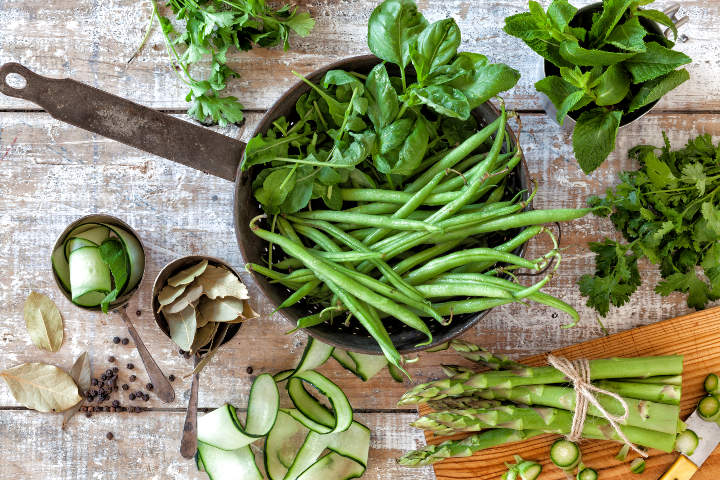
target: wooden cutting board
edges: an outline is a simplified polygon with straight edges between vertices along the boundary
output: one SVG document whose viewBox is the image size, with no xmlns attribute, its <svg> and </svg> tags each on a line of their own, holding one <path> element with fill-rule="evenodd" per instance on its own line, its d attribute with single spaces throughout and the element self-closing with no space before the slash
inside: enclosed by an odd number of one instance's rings
<svg viewBox="0 0 720 480">
<path fill-rule="evenodd" d="M 706 375 L 711 372 L 720 372 L 720 307 L 664 321 L 551 352 L 571 359 L 580 358 L 632 357 L 677 354 L 684 355 L 684 365 L 681 408 L 681 418 L 686 418 L 696 407 L 698 401 L 704 394 L 702 384 Z M 554 435 L 545 435 L 532 439 L 482 451 L 466 458 L 449 459 L 434 465 L 437 480 L 471 479 L 476 480 L 497 480 L 506 470 L 504 462 L 513 462 L 513 455 L 518 454 L 525 458 L 541 462 L 544 466 L 540 480 L 566 480 L 564 473 L 549 462 L 549 446 L 558 437 Z M 631 474 L 628 462 L 635 457 L 631 454 L 626 462 L 619 462 L 614 458 L 620 448 L 620 444 L 608 441 L 586 440 L 581 445 L 584 463 L 598 471 L 600 480 L 656 480 L 669 467 L 676 457 L 676 453 L 669 454 L 655 450 L 650 450 L 645 472 L 641 475 Z M 718 480 L 720 476 L 720 448 L 718 448 L 692 480 Z M 534 366 L 546 365 L 546 355 L 536 355 L 523 360 L 523 363 Z M 437 444 L 449 438 L 427 435 L 428 443 Z M 425 405 L 418 410 L 421 415 L 431 411 Z"/>
</svg>

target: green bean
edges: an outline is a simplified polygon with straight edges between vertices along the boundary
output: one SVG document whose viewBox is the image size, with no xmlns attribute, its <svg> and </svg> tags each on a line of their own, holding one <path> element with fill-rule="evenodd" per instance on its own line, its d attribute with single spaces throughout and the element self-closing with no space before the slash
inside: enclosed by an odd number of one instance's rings
<svg viewBox="0 0 720 480">
<path fill-rule="evenodd" d="M 292 225 L 284 218 L 281 216 L 277 216 L 277 225 L 279 230 L 281 234 L 299 243 L 303 243 L 299 237 L 295 231 Z"/>
<path fill-rule="evenodd" d="M 274 264 L 273 267 L 277 269 L 284 270 L 295 268 L 303 267 L 303 263 L 296 259 L 291 257 L 284 258 L 285 259 Z"/>
<path fill-rule="evenodd" d="M 462 314 L 473 314 L 477 313 L 514 302 L 512 299 L 498 299 L 474 298 L 465 300 L 443 302 L 434 304 L 435 311 L 444 316 Z"/>
<path fill-rule="evenodd" d="M 414 175 L 418 172 L 424 172 L 433 165 L 448 154 L 450 150 L 449 149 L 445 149 L 432 155 L 423 160 L 418 166 L 410 175 Z"/>
<path fill-rule="evenodd" d="M 414 313 L 391 300 L 369 289 L 355 280 L 350 276 L 341 273 L 334 269 L 323 260 L 313 254 L 302 245 L 278 234 L 261 229 L 255 224 L 259 217 L 255 217 L 250 224 L 250 228 L 255 234 L 267 241 L 275 243 L 279 246 L 288 254 L 301 260 L 308 268 L 312 270 L 319 279 L 326 283 L 333 282 L 342 288 L 352 292 L 352 295 L 374 307 L 389 313 L 405 324 L 427 335 L 427 341 L 417 346 L 429 344 L 432 340 L 432 336 L 426 324 Z"/>
<path fill-rule="evenodd" d="M 480 274 L 461 274 L 449 273 L 439 277 L 434 281 L 437 283 L 444 283 L 448 282 L 461 283 L 475 282 L 483 284 L 499 286 L 510 290 L 519 291 L 525 288 L 523 286 L 502 278 Z M 562 311 L 570 315 L 573 320 L 568 326 L 574 326 L 579 320 L 579 314 L 574 308 L 565 302 L 550 295 L 540 292 L 536 292 L 526 298 Z"/>
<path fill-rule="evenodd" d="M 456 191 L 466 185 L 470 178 L 472 178 L 477 171 L 485 168 L 486 166 L 484 162 L 480 162 L 462 176 L 458 176 L 448 179 L 436 187 L 433 192 L 435 194 L 439 194 L 449 192 Z M 512 159 L 516 152 L 511 152 L 499 155 L 496 162 L 503 162 Z"/>
<path fill-rule="evenodd" d="M 403 260 L 393 267 L 393 269 L 396 273 L 401 275 L 417 265 L 428 261 L 438 256 L 451 250 L 461 243 L 461 241 L 455 240 L 455 241 L 440 243 L 434 246 L 418 252 Z"/>
<path fill-rule="evenodd" d="M 376 292 L 389 298 L 421 311 L 429 316 L 434 317 L 440 324 L 446 324 L 443 318 L 435 313 L 428 303 L 411 298 L 404 295 L 389 285 L 371 277 L 339 265 L 333 265 L 336 268 Z"/>
<path fill-rule="evenodd" d="M 461 231 L 444 234 L 441 240 L 446 241 L 457 238 L 463 239 L 469 236 L 485 233 L 501 231 L 524 227 L 532 225 L 540 225 L 555 222 L 564 222 L 574 220 L 582 217 L 595 210 L 592 208 L 582 208 L 578 209 L 533 210 L 519 213 L 480 224 Z M 388 251 L 376 249 L 386 254 L 386 258 L 391 258 Z M 427 238 L 433 240 L 432 235 Z"/>
<path fill-rule="evenodd" d="M 343 251 L 334 241 L 320 231 L 316 229 L 301 225 L 294 227 L 297 232 L 313 241 L 327 252 L 331 252 L 338 253 Z M 296 243 L 303 243 L 296 240 Z"/>
<path fill-rule="evenodd" d="M 384 214 L 393 213 L 398 209 L 397 204 L 389 203 L 370 203 L 368 204 L 361 205 L 348 209 L 347 211 L 355 213 L 370 214 Z"/>
<path fill-rule="evenodd" d="M 357 263 L 365 260 L 374 259 L 379 259 L 383 257 L 383 255 L 377 252 L 358 252 L 354 251 L 348 252 L 328 252 L 318 251 L 316 253 L 319 257 L 329 261 L 338 262 L 344 262 Z"/>
<path fill-rule="evenodd" d="M 440 172 L 426 185 L 409 198 L 405 204 L 392 215 L 391 219 L 404 219 L 414 212 L 424 201 L 431 193 L 433 189 L 441 180 L 445 176 L 445 172 Z M 387 229 L 378 229 L 377 231 L 369 235 L 364 239 L 364 243 L 369 244 L 380 240 L 386 236 L 390 231 Z"/>
<path fill-rule="evenodd" d="M 436 163 L 405 188 L 405 192 L 413 193 L 419 190 L 440 172 L 453 167 L 479 147 L 494 133 L 504 129 L 504 121 L 501 116 L 490 124 L 468 138 L 462 143 L 451 151 L 441 160 Z"/>
<path fill-rule="evenodd" d="M 318 280 L 314 280 L 307 283 L 294 292 L 284 301 L 277 307 L 275 311 L 292 306 L 299 302 L 300 300 L 313 291 L 322 283 Z"/>
<path fill-rule="evenodd" d="M 474 284 L 466 284 L 466 285 L 446 283 L 440 283 L 436 284 L 432 284 L 418 285 L 416 288 L 428 298 L 468 296 L 477 297 L 500 298 L 511 299 L 516 298 L 509 291 L 498 287 Z"/>
<path fill-rule="evenodd" d="M 372 202 L 396 204 L 405 205 L 415 195 L 405 192 L 392 190 L 349 188 L 344 188 L 340 190 L 343 201 Z M 422 202 L 423 205 L 433 206 L 444 205 L 458 196 L 460 192 L 446 192 L 442 193 L 428 195 Z M 444 176 L 444 171 L 439 174 Z M 386 214 L 391 212 L 382 212 Z"/>
<path fill-rule="evenodd" d="M 372 251 L 365 244 L 349 235 L 332 224 L 328 222 L 320 221 L 315 221 L 299 218 L 292 217 L 293 221 L 318 228 L 325 231 L 338 240 L 344 243 L 351 248 L 360 251 Z M 389 282 L 405 295 L 420 301 L 424 300 L 423 296 L 413 287 L 406 282 L 383 260 L 376 259 L 368 261 L 373 265 L 382 273 L 386 276 Z"/>
<path fill-rule="evenodd" d="M 371 233 L 377 230 L 376 228 L 372 227 L 365 228 L 361 228 L 347 231 L 348 234 L 360 241 L 366 236 Z M 339 226 L 338 224 L 338 228 L 342 228 Z"/>
<path fill-rule="evenodd" d="M 252 263 L 248 263 L 246 266 L 246 270 L 250 272 L 254 271 L 262 275 L 271 279 L 271 283 L 280 283 L 290 288 L 295 289 L 298 282 L 293 280 L 287 280 L 287 275 L 280 272 L 275 271 L 261 265 L 256 264 Z"/>
<path fill-rule="evenodd" d="M 380 347 L 388 361 L 402 371 L 409 377 L 409 374 L 402 368 L 402 358 L 396 349 L 387 331 L 378 316 L 372 314 L 371 307 L 347 292 L 345 289 L 341 288 L 331 281 L 325 281 L 328 286 L 338 297 L 342 302 L 353 314 L 368 332 L 376 341 Z"/>
<path fill-rule="evenodd" d="M 534 270 L 538 269 L 537 263 L 523 258 L 507 252 L 500 252 L 494 249 L 488 248 L 476 248 L 451 253 L 445 256 L 436 258 L 426 263 L 424 266 L 405 275 L 405 280 L 409 283 L 416 285 L 433 278 L 438 275 L 459 265 L 474 261 L 492 259 L 498 262 L 503 262 Z"/>
<path fill-rule="evenodd" d="M 297 217 L 314 220 L 321 220 L 335 222 L 342 222 L 357 225 L 382 228 L 387 228 L 399 230 L 434 232 L 440 231 L 440 228 L 425 222 L 401 219 L 396 219 L 375 215 L 360 214 L 352 212 L 327 210 L 318 210 L 314 211 L 306 211 L 295 214 Z"/>
</svg>

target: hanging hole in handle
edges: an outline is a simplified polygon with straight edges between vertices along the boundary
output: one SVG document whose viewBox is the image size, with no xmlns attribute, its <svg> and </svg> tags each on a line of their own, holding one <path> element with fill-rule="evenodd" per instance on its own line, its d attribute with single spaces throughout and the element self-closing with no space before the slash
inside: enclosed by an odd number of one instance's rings
<svg viewBox="0 0 720 480">
<path fill-rule="evenodd" d="M 5 84 L 11 88 L 16 90 L 20 90 L 24 89 L 27 85 L 27 79 L 18 73 L 12 72 L 6 76 L 4 80 Z"/>
</svg>

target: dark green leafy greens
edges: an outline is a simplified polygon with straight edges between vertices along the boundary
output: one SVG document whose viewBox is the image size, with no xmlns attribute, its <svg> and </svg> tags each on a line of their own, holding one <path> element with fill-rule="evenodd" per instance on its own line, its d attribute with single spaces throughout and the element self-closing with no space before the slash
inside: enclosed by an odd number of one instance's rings
<svg viewBox="0 0 720 480">
<path fill-rule="evenodd" d="M 646 28 L 648 20 L 671 28 L 676 37 L 677 32 L 672 21 L 662 11 L 640 8 L 653 0 L 605 0 L 599 12 L 578 15 L 578 10 L 565 0 L 553 0 L 546 12 L 536 1 L 530 1 L 529 11 L 505 18 L 505 32 L 519 38 L 551 64 L 558 74 L 547 76 L 535 84 L 537 90 L 547 95 L 557 109 L 557 121 L 562 124 L 568 113 L 577 121 L 573 135 L 574 153 L 583 171 L 588 174 L 598 168 L 614 149 L 617 131 L 624 118 L 641 108 L 647 107 L 690 78 L 687 70 L 677 68 L 692 61 L 683 53 L 673 50 L 674 43 Z"/>
<path fill-rule="evenodd" d="M 429 24 L 411 0 L 388 0 L 374 10 L 369 20 L 368 39 L 369 49 L 384 61 L 367 74 L 334 70 L 327 73 L 319 86 L 304 79 L 312 89 L 297 102 L 296 110 L 299 120 L 291 125 L 285 117 L 278 119 L 266 135 L 253 138 L 248 144 L 242 168 L 246 170 L 254 165 L 264 165 L 252 184 L 255 197 L 269 214 L 294 213 L 306 207 L 314 199 L 321 199 L 329 209 L 342 209 L 340 187 L 376 188 L 379 184 L 394 190 L 416 171 L 423 159 L 453 147 L 475 131 L 476 123 L 470 111 L 498 94 L 513 87 L 519 78 L 519 73 L 506 65 L 489 63 L 485 56 L 475 53 L 457 51 L 461 42 L 460 30 L 452 17 Z M 412 65 L 417 75 L 408 79 L 404 67 Z M 391 76 L 390 67 L 399 74 Z"/>
<path fill-rule="evenodd" d="M 127 283 L 129 270 L 129 259 L 124 246 L 120 240 L 116 238 L 111 238 L 106 240 L 101 244 L 100 249 L 101 258 L 108 266 L 112 275 L 114 285 L 114 289 L 101 301 L 101 308 L 103 313 L 107 313 L 110 304 L 114 302 Z"/>
<path fill-rule="evenodd" d="M 186 100 L 191 104 L 187 113 L 202 122 L 218 123 L 222 126 L 232 123 L 240 123 L 243 119 L 243 107 L 236 97 L 219 95 L 226 87 L 228 80 L 240 75 L 227 65 L 227 55 L 231 48 L 246 52 L 255 46 L 270 47 L 282 44 L 285 50 L 289 50 L 289 38 L 291 31 L 303 37 L 309 34 L 314 26 L 314 21 L 307 12 L 298 12 L 296 8 L 285 5 L 276 10 L 268 6 L 264 0 L 167 0 L 167 4 L 180 22 L 184 24 L 184 31 L 178 32 L 169 19 L 158 12 L 157 1 L 153 0 L 153 13 L 159 20 L 173 65 L 179 76 L 189 89 Z M 190 72 L 192 65 L 210 59 L 210 77 L 200 80 Z M 178 46 L 184 47 L 180 52 Z"/>
<path fill-rule="evenodd" d="M 665 297 L 674 291 L 687 293 L 687 306 L 700 309 L 705 307 L 709 301 L 720 299 L 720 181 L 720 145 L 714 146 L 710 135 L 703 135 L 689 141 L 683 150 L 672 151 L 666 136 L 662 149 L 646 145 L 636 146 L 628 153 L 643 165 L 639 170 L 620 174 L 621 183 L 613 190 L 609 190 L 604 198 L 591 197 L 589 204 L 595 207 L 605 207 L 614 225 L 622 233 L 627 244 L 607 239 L 600 243 L 591 243 L 590 248 L 596 255 L 596 271 L 594 275 L 584 275 L 580 280 L 581 293 L 589 298 L 587 304 L 604 316 L 608 313 L 610 303 L 616 306 L 624 305 L 641 283 L 637 262 L 642 256 L 658 266 L 663 279 L 654 290 Z"/>
</svg>

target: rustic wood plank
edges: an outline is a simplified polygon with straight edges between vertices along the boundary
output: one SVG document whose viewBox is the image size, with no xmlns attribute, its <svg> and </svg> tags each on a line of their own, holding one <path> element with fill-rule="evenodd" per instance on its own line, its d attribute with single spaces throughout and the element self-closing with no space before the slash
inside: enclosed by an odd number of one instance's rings
<svg viewBox="0 0 720 480">
<path fill-rule="evenodd" d="M 179 453 L 179 440 L 185 412 L 174 411 L 170 412 L 152 411 L 139 414 L 97 413 L 90 418 L 80 415 L 73 419 L 67 430 L 61 431 L 62 416 L 58 415 L 42 414 L 36 412 L 0 410 L 0 447 L 4 453 L 0 468 L 0 478 L 46 479 L 65 480 L 84 478 L 170 479 L 207 479 L 207 475 L 197 472 L 193 460 L 183 460 Z M 368 470 L 364 478 L 376 480 L 394 480 L 407 477 L 407 470 L 397 465 L 395 459 L 405 450 L 422 442 L 422 435 L 405 433 L 401 428 L 411 420 L 412 414 L 361 414 L 355 416 L 372 430 Z M 433 480 L 432 468 L 412 470 L 412 478 L 419 480 Z M 106 432 L 113 432 L 115 438 L 110 441 L 105 438 Z M 258 450 L 262 448 L 262 442 L 257 442 Z"/>
<path fill-rule="evenodd" d="M 162 37 L 157 27 L 143 52 L 131 64 L 125 64 L 139 46 L 150 12 L 149 1 L 120 0 L 107 2 L 59 0 L 49 4 L 41 0 L 25 0 L 5 3 L 7 7 L 0 10 L 0 22 L 4 26 L 0 52 L 0 62 L 18 61 L 44 75 L 72 78 L 150 106 L 163 109 L 185 109 L 186 90 L 170 68 Z M 284 52 L 280 49 L 256 49 L 248 53 L 230 55 L 229 65 L 241 74 L 243 78 L 231 82 L 228 94 L 236 95 L 247 108 L 261 110 L 268 108 L 296 80 L 290 70 L 308 73 L 330 62 L 349 56 L 368 53 L 366 42 L 367 19 L 378 0 L 315 1 L 300 0 L 294 2 L 317 18 L 317 26 L 311 35 L 304 39 L 292 37 L 292 51 Z M 494 61 L 505 62 L 522 72 L 523 77 L 517 87 L 506 95 L 510 106 L 526 110 L 541 108 L 533 84 L 539 78 L 538 57 L 518 40 L 502 32 L 505 17 L 527 9 L 527 0 L 473 2 L 466 0 L 435 1 L 419 1 L 420 8 L 431 21 L 453 15 L 463 31 L 463 49 L 486 54 Z M 680 14 L 690 16 L 690 22 L 681 30 L 691 39 L 677 47 L 695 59 L 690 68 L 692 79 L 663 99 L 658 110 L 720 110 L 720 64 L 716 61 L 720 53 L 720 28 L 716 20 L 720 14 L 720 3 L 703 0 L 684 1 Z M 0 96 L 0 110 L 38 108 L 24 101 Z M 674 0 L 661 0 L 654 3 L 654 8 L 666 8 Z M 580 7 L 592 0 L 572 2 Z M 201 66 L 198 77 L 205 72 Z"/>
<path fill-rule="evenodd" d="M 720 308 L 713 308 L 580 344 L 570 346 L 551 353 L 571 359 L 584 358 L 632 357 L 676 354 L 684 356 L 681 410 L 681 418 L 685 418 L 696 408 L 698 400 L 706 394 L 703 389 L 703 381 L 707 373 L 720 370 L 720 351 L 716 348 L 720 338 Z M 550 463 L 547 452 L 556 435 L 545 435 L 513 446 L 493 448 L 463 459 L 451 459 L 434 465 L 438 480 L 469 478 L 476 480 L 497 479 L 505 470 L 504 462 L 512 461 L 512 455 L 518 453 L 529 459 L 536 459 L 544 464 L 544 471 L 540 478 L 544 480 L 565 478 L 565 474 Z M 620 446 L 614 442 L 589 440 L 582 443 L 583 462 L 598 471 L 603 479 L 623 479 L 629 476 L 628 462 L 619 462 L 613 458 Z M 646 471 L 638 479 L 657 479 L 670 465 L 678 454 L 670 454 L 650 449 Z M 720 451 L 716 451 L 707 461 L 704 467 L 692 478 L 715 479 L 720 468 Z M 535 366 L 547 365 L 546 354 L 541 354 L 522 360 L 526 364 Z M 429 436 L 429 443 L 440 443 L 444 438 Z M 420 407 L 421 414 L 431 411 L 425 404 Z"/>
<path fill-rule="evenodd" d="M 125 333 L 120 318 L 85 312 L 71 305 L 55 288 L 48 261 L 49 251 L 57 236 L 74 218 L 94 212 L 114 213 L 136 227 L 149 250 L 146 277 L 130 308 L 138 330 L 164 371 L 179 376 L 189 371 L 189 364 L 176 355 L 176 347 L 155 327 L 148 309 L 153 278 L 166 263 L 181 255 L 205 253 L 223 258 L 239 269 L 243 269 L 231 222 L 232 184 L 50 120 L 42 113 L 0 113 L 0 192 L 0 243 L 5 247 L 0 253 L 0 268 L 5 278 L 0 284 L 0 302 L 6 307 L 0 326 L 0 369 L 40 358 L 68 369 L 81 351 L 89 350 L 97 373 L 106 367 L 104 359 L 113 353 L 123 366 L 129 361 L 141 365 L 134 350 L 113 345 L 109 339 Z M 568 134 L 542 115 L 523 115 L 523 140 L 531 172 L 539 179 L 540 189 L 535 204 L 538 208 L 581 206 L 587 195 L 600 192 L 616 182 L 614 172 L 634 167 L 622 152 L 640 142 L 659 143 L 663 128 L 679 146 L 689 133 L 720 132 L 720 117 L 703 115 L 650 115 L 641 122 L 621 132 L 618 150 L 605 166 L 587 178 L 572 160 Z M 558 327 L 567 320 L 547 307 L 514 305 L 494 310 L 467 333 L 466 338 L 507 354 L 528 355 L 602 336 L 593 311 L 587 308 L 575 285 L 580 275 L 592 271 L 591 257 L 584 244 L 615 233 L 607 220 L 590 217 L 565 226 L 563 244 L 568 247 L 559 274 L 544 290 L 575 305 L 583 315 L 581 325 L 568 331 Z M 243 405 L 250 380 L 244 369 L 251 365 L 256 373 L 290 368 L 297 362 L 306 341 L 303 334 L 284 335 L 290 327 L 259 298 L 254 302 L 262 317 L 244 325 L 241 335 L 221 351 L 202 376 L 203 380 L 233 378 L 232 383 L 200 384 L 200 406 L 211 407 L 229 401 Z M 646 281 L 629 305 L 612 311 L 604 323 L 611 333 L 689 312 L 680 294 L 664 299 L 651 292 L 657 277 L 655 268 L 644 263 L 640 266 Z M 32 346 L 22 324 L 22 303 L 32 289 L 47 293 L 57 302 L 66 320 L 66 342 L 58 354 L 48 355 Z M 365 385 L 330 361 L 326 371 L 344 387 L 356 408 L 391 408 L 407 386 L 393 383 L 385 373 Z M 411 367 L 416 383 L 440 376 L 438 363 L 458 363 L 458 358 L 449 353 L 421 356 L 421 361 Z M 178 379 L 175 385 L 179 397 L 172 407 L 183 407 L 190 382 Z M 245 130 L 229 129 L 224 132 L 244 139 L 259 115 L 252 115 Z M 0 386 L 0 406 L 16 406 L 6 387 Z M 540 243 L 531 246 L 528 255 L 538 255 L 548 246 Z M 148 406 L 165 406 L 153 398 Z M 142 385 L 148 380 L 140 373 Z"/>
</svg>

